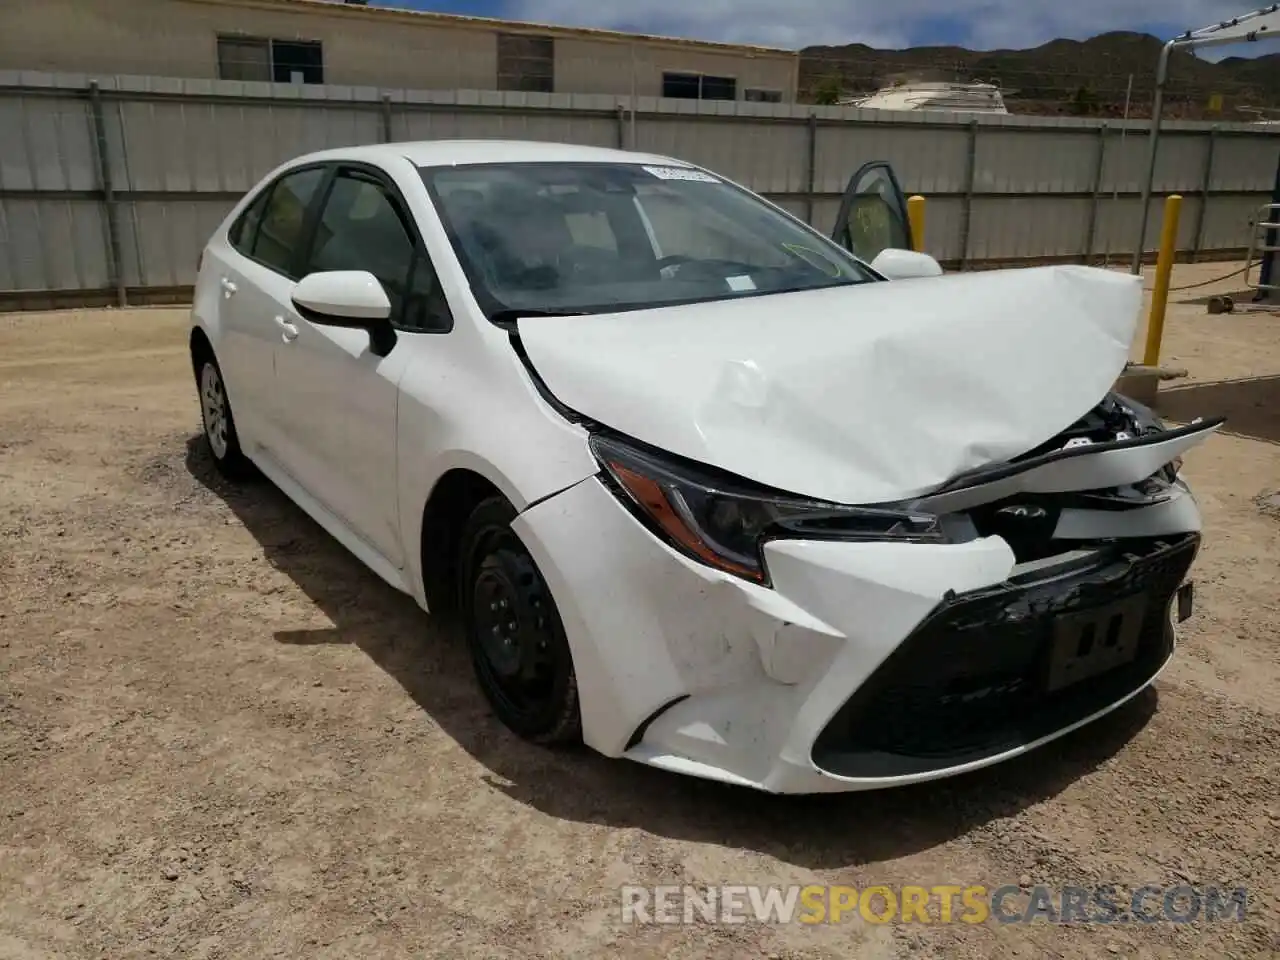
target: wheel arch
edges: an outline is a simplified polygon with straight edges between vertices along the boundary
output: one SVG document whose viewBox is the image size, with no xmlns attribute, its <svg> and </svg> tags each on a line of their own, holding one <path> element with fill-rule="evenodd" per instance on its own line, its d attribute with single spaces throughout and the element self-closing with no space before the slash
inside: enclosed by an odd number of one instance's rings
<svg viewBox="0 0 1280 960">
<path fill-rule="evenodd" d="M 189 336 L 189 346 L 190 356 L 194 373 L 198 376 L 200 361 L 208 359 L 216 359 L 216 354 L 209 336 L 201 326 L 196 325 L 191 328 Z"/>
<path fill-rule="evenodd" d="M 424 601 L 433 615 L 455 616 L 459 609 L 457 565 L 463 531 L 472 512 L 482 501 L 498 495 L 511 502 L 512 498 L 493 480 L 471 467 L 456 466 L 449 469 L 437 479 L 423 505 L 418 535 L 419 561 Z"/>
</svg>

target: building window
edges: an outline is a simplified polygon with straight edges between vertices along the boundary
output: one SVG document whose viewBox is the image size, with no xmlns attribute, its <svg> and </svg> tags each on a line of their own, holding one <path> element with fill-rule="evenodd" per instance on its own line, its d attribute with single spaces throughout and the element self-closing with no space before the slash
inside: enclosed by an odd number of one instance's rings
<svg viewBox="0 0 1280 960">
<path fill-rule="evenodd" d="M 747 88 L 744 93 L 744 99 L 749 102 L 782 103 L 782 93 L 778 90 L 753 88 Z"/>
<path fill-rule="evenodd" d="M 503 91 L 554 92 L 554 39 L 550 37 L 524 34 L 500 33 L 497 38 L 498 65 L 497 88 Z"/>
<path fill-rule="evenodd" d="M 663 97 L 682 99 L 721 100 L 737 100 L 736 79 L 691 73 L 663 72 Z"/>
<path fill-rule="evenodd" d="M 322 45 L 318 41 L 295 41 L 248 37 L 218 37 L 218 63 L 220 79 L 288 83 L 319 84 L 324 83 Z"/>
</svg>

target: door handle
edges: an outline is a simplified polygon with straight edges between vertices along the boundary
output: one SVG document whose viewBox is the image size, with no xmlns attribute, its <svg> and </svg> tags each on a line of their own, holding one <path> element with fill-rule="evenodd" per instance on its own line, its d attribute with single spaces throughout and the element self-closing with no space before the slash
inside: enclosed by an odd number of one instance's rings
<svg viewBox="0 0 1280 960">
<path fill-rule="evenodd" d="M 237 291 L 237 287 L 235 283 L 227 278 L 223 277 L 220 282 L 225 295 L 227 297 L 234 295 Z"/>
<path fill-rule="evenodd" d="M 288 343 L 296 339 L 299 333 L 298 329 L 293 323 L 282 316 L 276 316 L 275 321 L 282 331 L 282 341 Z"/>
</svg>

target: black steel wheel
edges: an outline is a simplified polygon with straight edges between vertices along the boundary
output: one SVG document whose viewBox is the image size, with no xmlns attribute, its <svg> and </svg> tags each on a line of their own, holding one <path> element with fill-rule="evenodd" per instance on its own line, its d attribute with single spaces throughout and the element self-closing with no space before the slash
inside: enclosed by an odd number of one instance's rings
<svg viewBox="0 0 1280 960">
<path fill-rule="evenodd" d="M 510 525 L 517 513 L 505 499 L 497 497 L 483 501 L 473 512 L 463 533 L 459 569 L 460 600 L 467 641 L 479 685 L 500 720 L 515 733 L 530 741 L 547 744 L 581 740 L 581 721 L 573 662 L 559 613 L 540 571 Z"/>
</svg>

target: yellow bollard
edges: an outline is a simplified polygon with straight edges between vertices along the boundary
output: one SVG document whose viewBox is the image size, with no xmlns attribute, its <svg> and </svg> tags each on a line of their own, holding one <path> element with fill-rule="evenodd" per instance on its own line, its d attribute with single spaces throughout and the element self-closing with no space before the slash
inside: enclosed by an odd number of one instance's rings
<svg viewBox="0 0 1280 960">
<path fill-rule="evenodd" d="M 1166 201 L 1151 306 L 1147 326 L 1146 342 L 1143 363 L 1149 366 L 1158 366 L 1172 269 L 1176 251 L 1179 218 L 1182 196 L 1175 194 L 1169 196 Z"/>
<path fill-rule="evenodd" d="M 925 208 L 925 197 L 918 195 L 913 195 L 907 201 L 907 211 L 911 232 L 913 249 L 918 252 L 924 252 Z"/>
</svg>

